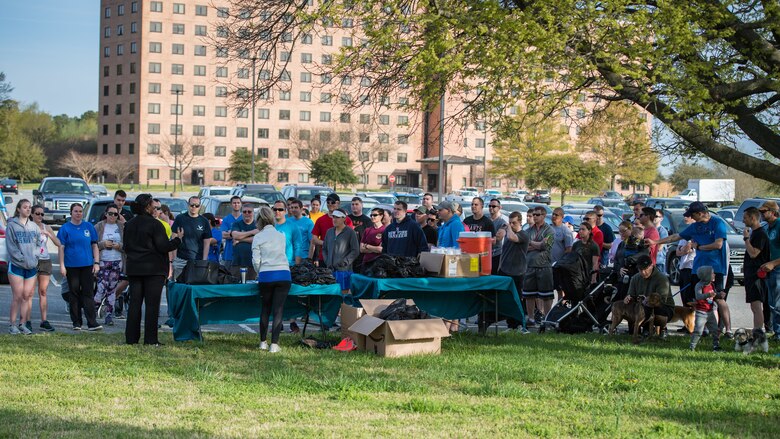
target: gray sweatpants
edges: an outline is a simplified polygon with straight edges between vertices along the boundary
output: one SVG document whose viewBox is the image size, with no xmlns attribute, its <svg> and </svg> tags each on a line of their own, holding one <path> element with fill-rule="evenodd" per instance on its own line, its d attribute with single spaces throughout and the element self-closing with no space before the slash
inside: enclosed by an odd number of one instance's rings
<svg viewBox="0 0 780 439">
<path fill-rule="evenodd" d="M 695 311 L 695 325 L 693 333 L 692 332 L 690 347 L 694 351 L 702 335 L 705 325 L 713 338 L 713 348 L 719 347 L 719 334 L 717 314 L 717 307 L 713 307 L 711 311 L 707 312 L 698 310 Z"/>
</svg>

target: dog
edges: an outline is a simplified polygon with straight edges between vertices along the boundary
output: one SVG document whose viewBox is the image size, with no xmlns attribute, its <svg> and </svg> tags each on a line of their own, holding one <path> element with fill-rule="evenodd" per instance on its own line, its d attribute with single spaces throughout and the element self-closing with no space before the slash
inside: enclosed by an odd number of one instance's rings
<svg viewBox="0 0 780 439">
<path fill-rule="evenodd" d="M 734 332 L 735 350 L 737 352 L 741 352 L 746 355 L 747 355 L 757 350 L 761 350 L 766 353 L 768 350 L 768 340 L 764 331 L 760 329 L 755 329 L 751 332 L 744 328 L 739 328 Z"/>
<path fill-rule="evenodd" d="M 674 306 L 674 314 L 672 318 L 669 323 L 682 322 L 684 327 L 685 327 L 690 335 L 693 332 L 695 324 L 695 309 L 691 306 Z"/>
<path fill-rule="evenodd" d="M 632 298 L 628 305 L 621 301 L 614 302 L 612 308 L 612 320 L 609 332 L 610 336 L 614 334 L 617 327 L 624 319 L 628 322 L 629 330 L 633 332 L 632 342 L 638 345 L 640 338 L 640 328 L 646 317 L 643 305 L 644 295 L 637 298 Z"/>
</svg>

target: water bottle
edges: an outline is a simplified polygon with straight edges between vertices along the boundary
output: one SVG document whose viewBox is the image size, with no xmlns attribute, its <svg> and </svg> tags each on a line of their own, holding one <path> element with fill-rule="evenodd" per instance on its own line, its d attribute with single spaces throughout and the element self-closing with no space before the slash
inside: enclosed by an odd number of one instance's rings
<svg viewBox="0 0 780 439">
<path fill-rule="evenodd" d="M 247 268 L 245 267 L 241 267 L 240 269 L 241 279 L 241 283 L 244 284 L 246 283 Z"/>
</svg>

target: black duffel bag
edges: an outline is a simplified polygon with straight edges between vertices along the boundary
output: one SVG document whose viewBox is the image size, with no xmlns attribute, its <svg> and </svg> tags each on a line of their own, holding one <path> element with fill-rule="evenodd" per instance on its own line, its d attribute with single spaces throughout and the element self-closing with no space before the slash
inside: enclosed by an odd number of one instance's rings
<svg viewBox="0 0 780 439">
<path fill-rule="evenodd" d="M 192 285 L 214 285 L 239 283 L 240 280 L 236 277 L 231 275 L 229 271 L 218 263 L 206 260 L 189 260 L 182 272 L 176 280 L 177 282 Z"/>
</svg>

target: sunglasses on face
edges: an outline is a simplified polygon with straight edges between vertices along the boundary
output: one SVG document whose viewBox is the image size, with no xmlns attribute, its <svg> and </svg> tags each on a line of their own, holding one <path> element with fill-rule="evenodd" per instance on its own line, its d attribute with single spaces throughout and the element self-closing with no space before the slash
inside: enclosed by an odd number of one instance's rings
<svg viewBox="0 0 780 439">
<path fill-rule="evenodd" d="M 114 212 L 109 212 L 108 211 L 107 216 L 117 217 L 118 215 L 118 213 Z"/>
<path fill-rule="evenodd" d="M 586 221 L 590 221 L 594 218 L 590 217 L 589 217 L 582 218 Z"/>
<path fill-rule="evenodd" d="M 533 217 L 542 216 L 544 215 L 539 213 L 535 213 L 531 215 L 535 216 Z"/>
<path fill-rule="evenodd" d="M 334 201 L 329 201 L 331 200 L 325 202 L 330 205 L 331 204 L 335 204 L 338 202 Z"/>
<path fill-rule="evenodd" d="M 286 210 L 283 208 L 274 208 L 272 209 L 276 212 L 283 212 Z M 245 213 L 247 213 L 246 211 Z"/>
<path fill-rule="evenodd" d="M 597 214 L 597 217 L 603 217 L 603 214 Z"/>
<path fill-rule="evenodd" d="M 254 212 L 251 210 L 247 210 L 242 212 L 245 214 L 251 214 Z"/>
<path fill-rule="evenodd" d="M 160 211 L 163 209 L 160 207 L 154 207 L 155 210 Z"/>
<path fill-rule="evenodd" d="M 38 216 L 43 216 L 43 212 L 34 212 L 33 215 Z"/>
<path fill-rule="evenodd" d="M 381 217 L 382 215 L 383 214 L 379 214 L 373 213 L 369 216 L 374 217 Z"/>
<path fill-rule="evenodd" d="M 489 205 L 489 208 L 498 208 L 501 206 L 495 205 Z"/>
<path fill-rule="evenodd" d="M 200 204 L 196 204 L 192 203 L 194 204 L 189 204 L 189 207 L 194 208 L 199 208 L 200 206 Z"/>
</svg>

